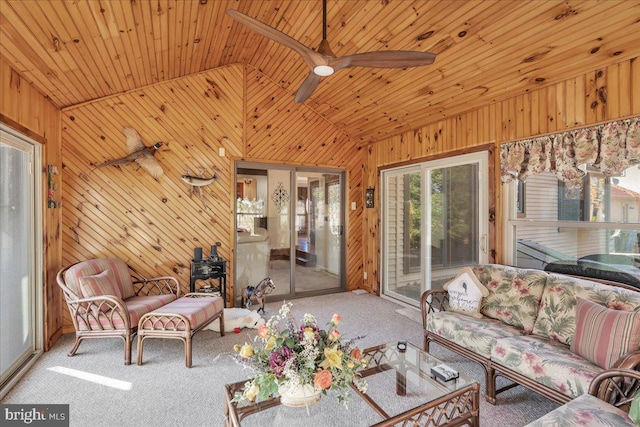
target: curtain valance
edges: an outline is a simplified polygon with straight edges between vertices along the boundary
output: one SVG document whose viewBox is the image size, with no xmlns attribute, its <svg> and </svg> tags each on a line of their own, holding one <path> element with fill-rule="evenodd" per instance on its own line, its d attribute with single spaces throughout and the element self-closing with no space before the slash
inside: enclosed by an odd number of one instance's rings
<svg viewBox="0 0 640 427">
<path fill-rule="evenodd" d="M 640 162 L 640 116 L 595 126 L 584 128 L 508 143 L 501 145 L 501 179 L 504 184 L 517 178 L 523 181 L 529 176 L 544 172 L 552 172 L 562 181 L 569 182 L 581 179 L 586 173 L 586 165 L 591 165 L 597 168 L 606 176 L 618 175 L 630 166 Z"/>
</svg>

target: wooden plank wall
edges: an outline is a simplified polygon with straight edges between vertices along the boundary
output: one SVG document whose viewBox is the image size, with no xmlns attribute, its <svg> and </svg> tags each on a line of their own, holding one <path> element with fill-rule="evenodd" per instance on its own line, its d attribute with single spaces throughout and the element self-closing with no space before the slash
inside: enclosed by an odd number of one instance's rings
<svg viewBox="0 0 640 427">
<path fill-rule="evenodd" d="M 62 114 L 63 150 L 63 262 L 65 266 L 84 259 L 107 256 L 121 257 L 146 276 L 171 275 L 179 278 L 184 292 L 188 290 L 189 266 L 194 247 L 203 247 L 207 256 L 210 244 L 221 241 L 220 255 L 228 261 L 228 285 L 233 290 L 233 216 L 235 197 L 234 160 L 260 161 L 339 168 L 348 170 L 349 201 L 361 201 L 360 187 L 362 168 L 358 149 L 352 141 L 307 107 L 293 103 L 293 97 L 254 69 L 245 70 L 242 66 L 229 66 L 65 109 Z M 110 166 L 91 171 L 94 165 L 126 154 L 125 138 L 120 130 L 127 125 L 137 128 L 146 146 L 162 140 L 164 144 L 155 156 L 164 169 L 164 175 L 157 180 L 133 166 Z M 355 232 L 348 235 L 349 265 L 349 288 L 358 288 L 362 261 L 360 226 L 354 226 Z M 208 210 L 197 196 L 189 198 L 189 186 L 180 179 L 188 167 L 193 174 L 202 170 L 207 177 L 215 170 L 218 180 L 204 188 Z M 359 224 L 362 209 L 349 212 L 349 224 Z M 65 332 L 73 331 L 70 320 L 65 316 Z M 225 147 L 226 157 L 218 156 L 218 147 Z"/>
<path fill-rule="evenodd" d="M 438 121 L 410 132 L 369 145 L 364 152 L 364 187 L 375 187 L 377 200 L 379 206 L 379 171 L 382 167 L 423 161 L 455 151 L 469 151 L 489 143 L 496 148 L 494 152 L 499 153 L 499 145 L 504 142 L 576 128 L 640 114 L 640 58 L 635 58 L 606 68 L 595 70 L 577 77 L 519 95 L 506 98 L 460 115 Z M 378 209 L 366 211 L 363 222 L 365 271 L 368 277 L 362 287 L 373 292 L 379 292 L 380 281 L 379 272 L 379 222 Z M 503 260 L 504 221 L 503 214 L 503 193 L 497 172 L 493 183 L 493 200 L 495 207 L 495 232 L 490 238 L 497 263 Z M 499 159 L 497 155 L 493 157 L 495 170 L 499 172 Z"/>
<path fill-rule="evenodd" d="M 189 290 L 190 263 L 194 247 L 202 247 L 207 257 L 211 245 L 218 241 L 222 242 L 219 252 L 223 258 L 231 260 L 232 206 L 229 190 L 233 187 L 232 158 L 241 156 L 243 144 L 243 67 L 231 66 L 167 82 L 62 110 L 63 179 L 65 183 L 63 197 L 63 262 L 65 266 L 86 259 L 100 257 L 120 257 L 147 277 L 171 275 L 178 278 L 184 292 Z M 138 131 L 145 145 L 164 142 L 156 156 L 165 174 L 156 180 L 134 164 L 119 167 L 109 166 L 93 170 L 94 165 L 128 154 L 122 128 L 130 125 Z M 179 178 L 187 172 L 208 177 L 215 173 L 218 179 L 204 188 L 204 201 L 196 194 L 190 197 L 190 186 Z M 67 315 L 65 323 L 65 331 L 73 330 Z M 228 277 L 233 277 L 233 264 L 229 262 Z M 219 147 L 225 148 L 225 157 L 219 156 Z"/>
<path fill-rule="evenodd" d="M 360 226 L 363 214 L 362 165 L 361 148 L 349 137 L 304 104 L 294 104 L 292 100 L 294 95 L 273 96 L 283 91 L 263 74 L 255 70 L 247 72 L 247 94 L 246 159 L 248 160 L 345 169 L 347 173 L 347 193 L 345 206 L 350 207 L 352 202 L 356 202 L 356 210 L 347 209 L 347 290 L 360 288 L 362 281 L 362 235 Z"/>
<path fill-rule="evenodd" d="M 62 333 L 63 299 L 55 280 L 57 272 L 61 265 L 62 241 L 60 237 L 61 209 L 57 208 L 47 209 L 47 180 L 46 165 L 54 165 L 61 169 L 60 135 L 60 113 L 49 100 L 37 91 L 10 66 L 4 57 L 0 56 L 0 121 L 44 145 L 42 162 L 43 206 L 43 276 L 45 309 L 44 316 L 44 347 L 47 351 Z M 60 198 L 61 175 L 54 176 L 54 182 L 58 189 L 57 198 Z"/>
</svg>

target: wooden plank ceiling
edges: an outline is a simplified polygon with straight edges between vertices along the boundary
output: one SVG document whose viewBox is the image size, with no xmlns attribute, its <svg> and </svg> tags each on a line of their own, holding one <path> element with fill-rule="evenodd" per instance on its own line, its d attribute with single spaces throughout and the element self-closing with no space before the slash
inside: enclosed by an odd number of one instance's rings
<svg viewBox="0 0 640 427">
<path fill-rule="evenodd" d="M 446 0 L 403 1 L 399 0 L 328 0 L 328 39 L 336 56 L 379 50 L 417 50 L 437 53 L 434 65 L 404 70 L 356 68 L 342 70 L 324 79 L 306 104 L 360 144 L 377 141 L 492 102 L 640 56 L 640 1 L 547 0 L 543 1 L 503 0 L 460 1 Z M 322 0 L 63 0 L 36 1 L 0 0 L 0 55 L 58 107 L 62 108 L 230 64 L 247 63 L 270 79 L 293 96 L 309 72 L 306 64 L 297 54 L 241 26 L 224 13 L 230 7 L 267 23 L 310 47 L 318 47 L 322 32 Z"/>
</svg>

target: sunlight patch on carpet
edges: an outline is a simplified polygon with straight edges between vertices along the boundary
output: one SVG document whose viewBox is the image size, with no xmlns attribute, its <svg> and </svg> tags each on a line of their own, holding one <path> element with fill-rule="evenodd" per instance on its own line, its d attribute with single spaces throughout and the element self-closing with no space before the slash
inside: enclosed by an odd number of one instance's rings
<svg viewBox="0 0 640 427">
<path fill-rule="evenodd" d="M 111 378 L 86 372 L 59 366 L 54 366 L 56 367 L 48 368 L 48 370 L 81 379 L 105 386 L 127 391 L 132 389 L 132 383 Z"/>
</svg>

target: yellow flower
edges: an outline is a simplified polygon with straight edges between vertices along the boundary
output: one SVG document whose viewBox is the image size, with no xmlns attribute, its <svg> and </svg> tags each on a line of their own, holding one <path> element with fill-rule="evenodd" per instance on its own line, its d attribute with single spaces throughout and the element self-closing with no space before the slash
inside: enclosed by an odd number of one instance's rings
<svg viewBox="0 0 640 427">
<path fill-rule="evenodd" d="M 310 327 L 306 327 L 304 331 L 304 339 L 308 341 L 314 341 L 315 339 L 315 333 L 314 329 Z"/>
<path fill-rule="evenodd" d="M 276 340 L 275 336 L 271 335 L 265 344 L 265 350 L 268 351 L 272 350 L 275 346 L 276 342 Z"/>
<path fill-rule="evenodd" d="M 325 347 L 324 352 L 325 358 L 319 366 L 326 369 L 330 368 L 335 367 L 342 370 L 342 362 L 343 352 L 337 349 L 337 345 L 331 348 Z"/>
<path fill-rule="evenodd" d="M 245 343 L 240 349 L 239 353 L 241 357 L 247 358 L 251 358 L 254 354 L 254 350 L 252 345 L 247 343 Z"/>
<path fill-rule="evenodd" d="M 351 369 L 354 368 L 355 364 L 352 362 L 348 362 L 347 364 L 347 368 Z"/>
<path fill-rule="evenodd" d="M 258 394 L 260 390 L 260 387 L 255 383 L 251 383 L 251 384 L 248 389 L 245 390 L 244 395 L 248 400 L 253 401 Z"/>
<path fill-rule="evenodd" d="M 235 352 L 239 352 L 240 350 L 240 345 L 236 344 L 235 344 L 233 348 L 233 349 Z"/>
</svg>

